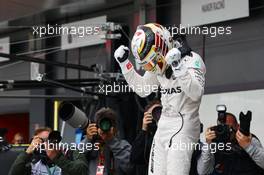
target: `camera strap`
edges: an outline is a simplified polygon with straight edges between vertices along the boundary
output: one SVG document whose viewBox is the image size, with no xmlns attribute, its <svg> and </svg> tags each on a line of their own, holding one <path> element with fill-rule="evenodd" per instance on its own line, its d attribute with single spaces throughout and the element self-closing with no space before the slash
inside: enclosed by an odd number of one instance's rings
<svg viewBox="0 0 264 175">
<path fill-rule="evenodd" d="M 96 175 L 103 175 L 104 173 L 105 165 L 105 161 L 104 148 L 104 144 L 100 144 L 99 149 L 100 150 L 99 153 L 98 163 L 97 166 Z"/>
</svg>

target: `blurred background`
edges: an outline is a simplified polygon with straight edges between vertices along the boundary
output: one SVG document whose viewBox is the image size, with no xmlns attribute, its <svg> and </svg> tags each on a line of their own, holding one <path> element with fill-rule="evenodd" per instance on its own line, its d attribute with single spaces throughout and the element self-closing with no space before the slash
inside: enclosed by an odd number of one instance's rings
<svg viewBox="0 0 264 175">
<path fill-rule="evenodd" d="M 205 127 L 215 124 L 217 118 L 216 105 L 225 104 L 229 112 L 233 113 L 238 117 L 239 112 L 249 110 L 253 111 L 252 130 L 263 142 L 264 138 L 263 126 L 264 82 L 264 47 L 264 0 L 258 0 L 122 0 L 44 0 L 40 1 L 28 0 L 0 0 L 0 52 L 8 55 L 1 55 L 0 70 L 0 128 L 7 128 L 8 132 L 6 136 L 9 142 L 13 143 L 15 134 L 20 133 L 23 138 L 23 143 L 28 143 L 35 129 L 41 126 L 48 126 L 60 131 L 63 122 L 58 116 L 59 104 L 63 101 L 69 101 L 84 111 L 92 119 L 95 110 L 103 106 L 110 106 L 119 113 L 118 125 L 121 137 L 131 142 L 135 139 L 137 129 L 141 126 L 143 108 L 148 101 L 158 96 L 158 94 L 153 94 L 145 99 L 140 98 L 133 93 L 117 93 L 106 96 L 93 93 L 98 85 L 118 80 L 123 81 L 122 76 L 119 80 L 119 67 L 113 57 L 114 50 L 121 44 L 129 46 L 132 37 L 138 25 L 153 22 L 159 23 L 167 27 L 180 26 L 180 24 L 207 28 L 214 27 L 230 27 L 231 34 L 219 34 L 214 37 L 207 33 L 193 34 L 187 34 L 186 38 L 192 49 L 203 57 L 207 68 L 205 93 L 200 110 L 200 117 Z M 85 25 L 100 26 L 101 34 L 95 37 L 88 36 L 78 39 L 68 35 L 53 34 L 37 35 L 32 29 L 46 25 L 55 26 Z M 76 130 L 66 124 L 64 132 L 64 139 L 68 142 L 75 141 Z"/>
</svg>

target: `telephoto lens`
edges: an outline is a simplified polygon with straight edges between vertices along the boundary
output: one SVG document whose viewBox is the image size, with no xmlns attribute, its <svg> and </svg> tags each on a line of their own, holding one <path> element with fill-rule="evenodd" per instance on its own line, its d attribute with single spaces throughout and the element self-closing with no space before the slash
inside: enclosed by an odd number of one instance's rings
<svg viewBox="0 0 264 175">
<path fill-rule="evenodd" d="M 60 104 L 59 111 L 59 117 L 70 125 L 74 128 L 79 128 L 84 129 L 88 127 L 89 121 L 85 113 L 71 103 L 67 102 L 62 102 L 64 103 Z"/>
<path fill-rule="evenodd" d="M 62 139 L 61 135 L 59 131 L 53 131 L 49 134 L 48 139 L 50 143 L 55 143 L 53 144 L 57 143 L 60 143 Z"/>
</svg>

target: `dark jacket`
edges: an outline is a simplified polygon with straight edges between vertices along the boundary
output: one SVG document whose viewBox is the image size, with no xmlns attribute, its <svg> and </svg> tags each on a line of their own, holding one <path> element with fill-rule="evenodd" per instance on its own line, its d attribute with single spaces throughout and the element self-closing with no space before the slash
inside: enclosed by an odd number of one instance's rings
<svg viewBox="0 0 264 175">
<path fill-rule="evenodd" d="M 0 171 L 0 175 L 7 175 L 13 163 L 16 159 L 18 155 L 18 153 L 14 151 L 8 150 L 10 151 L 5 151 L 1 152 L 0 150 L 0 161 L 1 167 L 2 167 Z"/>
<path fill-rule="evenodd" d="M 129 173 L 132 169 L 132 167 L 129 161 L 131 150 L 131 146 L 127 141 L 118 139 L 117 137 L 116 137 L 111 140 L 105 143 L 103 147 L 103 151 L 105 159 L 104 166 L 105 167 L 104 171 L 104 175 L 113 175 L 111 174 L 118 175 L 124 175 Z M 99 159 L 99 152 L 100 151 L 92 149 L 94 150 L 87 151 L 85 152 L 86 158 L 88 162 L 88 173 L 85 175 L 95 175 Z M 86 139 L 85 138 L 82 142 L 86 144 L 90 144 L 94 145 L 95 144 L 93 141 Z"/>
<path fill-rule="evenodd" d="M 55 166 L 60 168 L 63 175 L 77 175 L 75 174 L 82 175 L 87 175 L 87 165 L 86 160 L 84 155 L 80 154 L 76 151 L 73 151 L 69 157 L 65 156 L 64 154 L 60 153 L 56 156 L 52 162 Z M 22 152 L 17 158 L 13 164 L 9 172 L 9 175 L 30 175 L 35 171 L 33 166 L 37 164 L 42 161 L 40 160 L 35 161 L 37 159 L 34 155 L 30 154 L 25 153 L 27 152 Z"/>
<path fill-rule="evenodd" d="M 206 175 L 211 174 L 215 175 L 219 174 L 228 175 L 264 175 L 264 150 L 259 141 L 257 138 L 253 137 L 252 140 L 251 144 L 245 149 L 238 149 L 237 148 L 235 152 L 227 153 L 229 154 L 219 152 L 213 153 L 212 153 L 210 149 L 204 149 L 202 147 L 202 152 L 200 157 L 198 161 L 198 166 L 197 166 L 199 174 L 202 175 Z M 206 144 L 204 144 L 204 148 L 206 147 Z"/>
<path fill-rule="evenodd" d="M 135 165 L 135 174 L 138 175 L 147 175 L 148 173 L 148 166 L 149 156 L 153 139 L 153 136 L 147 132 L 142 130 L 138 133 L 138 134 L 132 145 L 132 147 L 130 159 L 131 163 Z"/>
</svg>

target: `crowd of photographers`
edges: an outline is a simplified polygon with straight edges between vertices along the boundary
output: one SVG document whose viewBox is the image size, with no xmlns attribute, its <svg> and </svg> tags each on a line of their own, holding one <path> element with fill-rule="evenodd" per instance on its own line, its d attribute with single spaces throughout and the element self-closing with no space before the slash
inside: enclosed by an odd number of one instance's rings
<svg viewBox="0 0 264 175">
<path fill-rule="evenodd" d="M 84 175 L 121 175 L 125 174 L 142 175 L 147 175 L 151 147 L 162 107 L 159 100 L 154 100 L 146 106 L 143 117 L 141 130 L 137 134 L 136 138 L 132 144 L 118 137 L 117 122 L 117 115 L 111 108 L 103 108 L 96 112 L 95 117 L 95 122 L 87 122 L 85 128 L 85 136 L 81 143 L 92 145 L 92 149 L 88 149 L 83 153 L 78 150 L 66 149 L 59 147 L 50 147 L 47 143 L 59 144 L 62 139 L 59 132 L 53 131 L 49 128 L 40 128 L 36 130 L 29 147 L 17 156 L 11 151 L 7 151 L 10 147 L 0 135 L 0 159 L 5 158 L 1 161 L 13 160 L 12 165 L 9 169 L 9 175 L 29 175 L 27 174 L 38 175 L 46 174 L 53 175 L 73 175 L 77 174 Z M 252 114 L 250 111 L 246 114 L 240 113 L 239 119 L 239 123 L 234 115 L 226 112 L 225 106 L 218 106 L 218 114 L 217 125 L 211 126 L 205 130 L 205 142 L 200 141 L 195 144 L 195 150 L 192 157 L 190 175 L 260 175 L 264 174 L 264 149 L 256 135 L 250 132 L 250 123 Z M 4 171 L 5 175 L 8 173 Z"/>
</svg>

